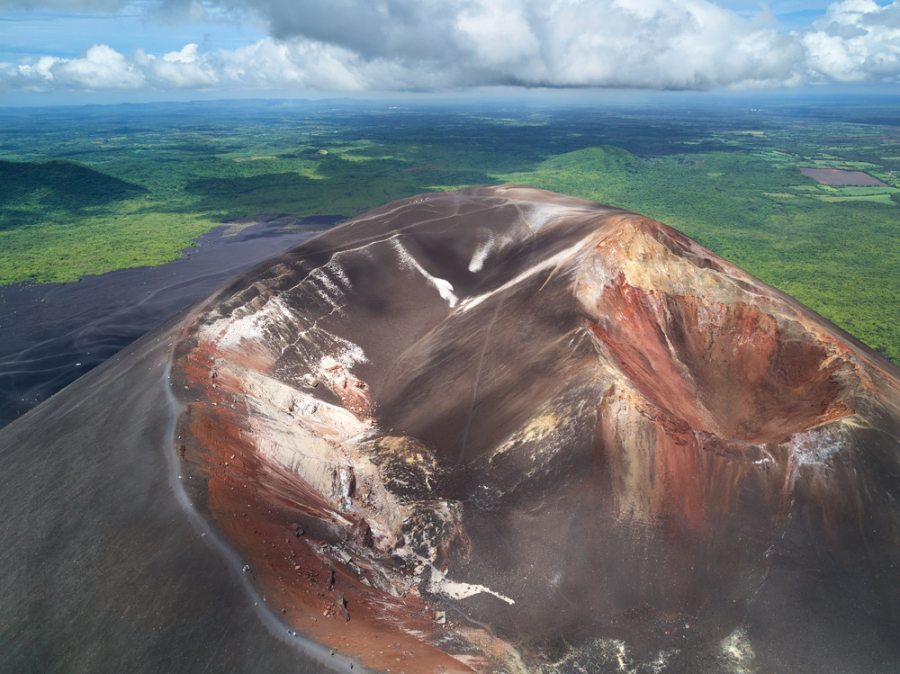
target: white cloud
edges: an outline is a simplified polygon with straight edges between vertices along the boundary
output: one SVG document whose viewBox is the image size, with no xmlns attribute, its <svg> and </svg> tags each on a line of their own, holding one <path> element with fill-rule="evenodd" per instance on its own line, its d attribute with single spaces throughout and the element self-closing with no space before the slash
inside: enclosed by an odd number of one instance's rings
<svg viewBox="0 0 900 674">
<path fill-rule="evenodd" d="M 429 81 L 409 80 L 409 88 L 514 84 L 529 86 L 612 86 L 684 89 L 755 86 L 762 82 L 784 85 L 796 84 L 803 52 L 795 39 L 781 35 L 763 20 L 748 20 L 707 0 L 310 0 L 300 4 L 290 0 L 229 0 L 229 6 L 239 6 L 263 19 L 271 36 L 285 40 L 308 40 L 338 45 L 366 60 L 385 59 L 411 70 L 428 72 Z"/>
<path fill-rule="evenodd" d="M 5 84 L 7 88 L 24 88 L 36 90 L 46 90 L 52 88 L 64 88 L 98 90 L 105 89 L 134 89 L 143 87 L 145 83 L 143 75 L 133 60 L 128 58 L 105 45 L 94 45 L 85 51 L 79 59 L 63 59 L 47 56 L 42 57 L 34 64 L 21 64 L 17 66 L 8 63 L 0 64 L 0 85 Z"/>
<path fill-rule="evenodd" d="M 535 35 L 521 5 L 513 0 L 503 0 L 496 2 L 482 0 L 462 9 L 456 18 L 455 27 L 460 35 L 460 41 L 473 52 L 484 67 L 490 68 L 507 67 L 522 63 L 532 63 L 540 58 L 541 43 Z"/>
<path fill-rule="evenodd" d="M 62 60 L 56 62 L 49 68 L 54 80 L 71 86 L 95 89 L 140 88 L 143 84 L 143 78 L 129 59 L 106 45 L 94 45 L 85 51 L 81 58 L 66 61 Z"/>
<path fill-rule="evenodd" d="M 44 91 L 63 88 L 87 90 L 151 88 L 159 90 L 174 89 L 207 89 L 222 88 L 363 91 L 373 83 L 384 88 L 401 88 L 410 72 L 388 62 L 376 61 L 366 62 L 338 47 L 301 41 L 282 42 L 269 38 L 239 49 L 200 53 L 197 44 L 189 44 L 180 51 L 167 53 L 160 58 L 138 49 L 128 57 L 104 45 L 94 45 L 79 59 L 44 57 L 32 64 L 0 63 L 0 88 L 14 88 Z"/>
<path fill-rule="evenodd" d="M 116 88 L 191 89 L 314 89 L 326 91 L 421 90 L 497 85 L 671 89 L 751 88 L 796 86 L 808 81 L 846 82 L 896 79 L 900 73 L 900 0 L 883 8 L 870 0 L 846 0 L 835 3 L 807 30 L 782 35 L 773 24 L 774 14 L 766 5 L 749 19 L 707 0 L 304 0 L 220 0 L 158 0 L 152 11 L 187 21 L 204 22 L 215 12 L 243 13 L 264 25 L 271 36 L 234 50 L 202 51 L 195 43 L 159 56 L 139 50 L 127 56 L 101 44 L 91 47 L 77 60 L 48 55 L 35 61 L 0 64 L 0 87 L 42 90 L 64 88 L 92 90 Z M 101 3 L 107 0 L 43 0 L 61 5 Z"/>
<path fill-rule="evenodd" d="M 169 52 L 163 56 L 163 60 L 172 63 L 192 63 L 197 60 L 198 50 L 198 44 L 188 44 L 183 49 L 178 52 Z"/>
<path fill-rule="evenodd" d="M 825 15 L 816 21 L 810 30 L 798 36 L 807 52 L 806 62 L 812 77 L 829 81 L 846 82 L 875 81 L 897 81 L 900 76 L 900 3 L 896 2 L 883 7 L 870 0 L 845 0 L 830 5 Z"/>
</svg>

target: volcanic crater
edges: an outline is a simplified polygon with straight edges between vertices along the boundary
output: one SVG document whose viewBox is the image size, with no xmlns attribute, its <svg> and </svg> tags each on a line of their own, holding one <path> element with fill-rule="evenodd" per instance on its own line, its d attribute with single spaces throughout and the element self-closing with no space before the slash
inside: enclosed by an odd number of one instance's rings
<svg viewBox="0 0 900 674">
<path fill-rule="evenodd" d="M 900 648 L 900 369 L 807 308 L 663 224 L 623 210 L 527 187 L 487 186 L 403 199 L 346 222 L 246 272 L 0 433 L 8 474 L 28 476 L 28 494 L 3 476 L 11 544 L 0 560 L 18 581 L 4 586 L 2 606 L 22 606 L 28 642 L 43 672 L 56 667 L 44 625 L 60 621 L 89 630 L 64 642 L 90 668 L 121 662 L 135 671 L 193 671 L 204 661 L 223 671 L 317 671 L 328 665 L 395 672 L 572 673 L 896 672 Z M 64 582 L 68 547 L 57 555 L 33 535 L 35 508 L 44 522 L 70 522 L 76 512 L 85 571 L 50 601 L 47 588 Z M 129 578 L 129 605 L 121 607 L 123 572 Z M 94 625 L 82 611 L 96 604 Z"/>
<path fill-rule="evenodd" d="M 772 551 L 783 546 L 799 507 L 821 525 L 867 512 L 866 497 L 839 497 L 836 474 L 852 469 L 860 410 L 883 394 L 872 381 L 897 374 L 813 313 L 663 224 L 619 210 L 526 188 L 475 188 L 447 195 L 429 195 L 391 204 L 297 247 L 223 289 L 195 319 L 176 349 L 175 369 L 187 384 L 175 389 L 187 408 L 180 429 L 198 503 L 247 562 L 257 585 L 294 629 L 331 646 L 341 646 L 375 669 L 398 664 L 375 644 L 391 640 L 411 656 L 404 671 L 566 671 L 631 662 L 635 672 L 663 662 L 679 671 L 705 657 L 722 657 L 722 642 L 740 638 L 755 595 L 773 569 Z M 684 619 L 705 626 L 690 633 L 647 640 L 634 611 L 644 611 L 658 627 Z M 787 657 L 783 650 L 734 663 L 734 671 Z M 822 535 L 837 551 L 855 537 L 832 527 Z"/>
</svg>

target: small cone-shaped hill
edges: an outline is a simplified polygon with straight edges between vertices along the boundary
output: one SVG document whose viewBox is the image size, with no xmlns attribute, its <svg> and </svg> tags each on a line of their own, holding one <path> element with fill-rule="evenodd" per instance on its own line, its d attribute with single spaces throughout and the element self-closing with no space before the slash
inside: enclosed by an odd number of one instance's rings
<svg viewBox="0 0 900 674">
<path fill-rule="evenodd" d="M 117 657 L 109 639 L 122 639 L 120 665 L 174 642 L 160 660 L 177 672 L 179 648 L 192 655 L 220 636 L 235 664 L 273 641 L 265 671 L 289 671 L 290 649 L 307 638 L 375 670 L 414 672 L 892 672 L 900 661 L 900 370 L 813 312 L 663 224 L 632 213 L 526 187 L 481 187 L 394 202 L 329 231 L 249 272 L 0 433 L 0 448 L 30 483 L 0 504 L 12 525 L 6 538 L 20 553 L 0 557 L 13 570 L 0 594 L 32 608 L 13 621 L 29 634 L 34 651 L 53 663 L 35 626 L 55 603 L 69 616 L 76 598 L 47 588 L 48 570 L 25 562 L 44 552 L 49 564 L 64 557 L 32 532 L 71 501 L 84 512 L 77 530 L 54 528 L 60 546 L 93 564 L 77 614 L 87 618 L 123 606 L 147 629 L 73 627 L 66 637 Z M 190 642 L 160 638 L 153 627 L 188 610 L 197 615 Z M 174 585 L 154 598 L 141 588 L 130 604 L 120 594 L 149 582 Z M 95 493 L 61 468 L 90 465 Z M 115 540 L 115 555 L 83 540 L 93 534 Z M 220 633 L 240 619 L 245 626 L 240 640 Z M 141 557 L 158 541 L 157 566 Z M 50 490 L 55 497 L 42 503 L 28 490 Z M 322 654 L 308 645 L 298 663 Z M 243 599 L 238 581 L 254 590 Z"/>
</svg>

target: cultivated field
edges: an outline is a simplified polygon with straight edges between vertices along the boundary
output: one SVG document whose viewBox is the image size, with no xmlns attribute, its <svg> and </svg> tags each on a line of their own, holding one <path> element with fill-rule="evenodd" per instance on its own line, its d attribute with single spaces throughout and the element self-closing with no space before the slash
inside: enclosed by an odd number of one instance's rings
<svg viewBox="0 0 900 674">
<path fill-rule="evenodd" d="M 805 167 L 800 169 L 802 174 L 812 178 L 822 184 L 838 186 L 887 186 L 885 183 L 861 171 L 846 171 L 838 169 L 824 168 L 815 168 Z"/>
</svg>

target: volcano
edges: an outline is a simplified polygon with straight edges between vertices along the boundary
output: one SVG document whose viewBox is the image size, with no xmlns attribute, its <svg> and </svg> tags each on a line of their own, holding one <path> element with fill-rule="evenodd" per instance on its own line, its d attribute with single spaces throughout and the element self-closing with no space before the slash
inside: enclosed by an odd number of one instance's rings
<svg viewBox="0 0 900 674">
<path fill-rule="evenodd" d="M 397 672 L 562 673 L 591 672 L 895 672 L 900 657 L 900 369 L 813 312 L 662 223 L 622 210 L 531 188 L 500 186 L 413 197 L 384 206 L 293 248 L 239 277 L 0 432 L 0 510 L 4 522 L 0 619 L 3 671 L 321 671 L 323 666 Z"/>
</svg>

